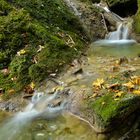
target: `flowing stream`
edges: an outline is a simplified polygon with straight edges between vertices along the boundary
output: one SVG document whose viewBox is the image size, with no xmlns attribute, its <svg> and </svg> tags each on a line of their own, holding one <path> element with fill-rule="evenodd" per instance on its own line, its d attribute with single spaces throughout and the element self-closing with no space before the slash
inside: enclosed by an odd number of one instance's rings
<svg viewBox="0 0 140 140">
<path fill-rule="evenodd" d="M 97 134 L 89 124 L 81 119 L 70 114 L 69 112 L 65 111 L 67 104 L 67 95 L 60 90 L 56 90 L 52 95 L 47 91 L 57 87 L 56 83 L 53 81 L 47 80 L 47 82 L 35 92 L 31 100 L 27 106 L 24 110 L 8 117 L 3 116 L 0 120 L 0 140 L 103 140 L 107 138 L 113 138 L 114 140 L 118 140 L 123 134 L 116 132 L 114 136 L 114 134 Z M 97 41 L 91 44 L 89 49 L 87 52 L 87 56 L 83 56 L 80 61 L 76 60 L 63 72 L 57 77 L 57 81 L 61 81 L 65 83 L 60 87 L 71 89 L 74 94 L 79 94 L 92 93 L 92 82 L 97 78 L 103 78 L 108 76 L 112 76 L 117 73 L 127 70 L 135 70 L 140 68 L 140 63 L 139 65 L 140 57 L 140 45 L 135 43 L 137 42 L 130 38 L 127 24 L 120 22 L 117 26 L 117 30 L 109 33 L 106 38 L 107 39 Z M 70 0 L 65 1 L 71 6 L 74 11 L 76 15 L 80 15 L 74 5 Z M 115 67 L 116 61 L 120 60 L 120 58 L 126 58 L 122 65 Z M 70 111 L 78 115 L 78 111 L 76 109 L 73 101 Z M 57 99 L 61 99 L 62 96 L 62 99 L 56 103 L 51 103 Z M 76 102 L 80 103 L 80 99 Z M 109 9 L 104 8 L 109 12 Z M 0 115 L 2 117 L 2 111 Z"/>
<path fill-rule="evenodd" d="M 122 136 L 121 132 L 115 132 L 118 134 L 104 134 L 106 135 L 100 134 L 96 134 L 90 125 L 86 122 L 72 115 L 67 112 L 63 111 L 66 105 L 64 100 L 59 106 L 52 106 L 51 101 L 59 96 L 58 91 L 51 95 L 48 91 L 53 88 L 57 86 L 53 81 L 47 80 L 47 82 L 35 92 L 31 101 L 24 110 L 6 118 L 4 116 L 0 119 L 1 123 L 0 132 L 0 140 L 44 140 L 104 140 L 109 137 L 113 138 L 114 140 L 118 140 Z M 70 66 L 66 71 L 62 73 L 57 77 L 57 81 L 61 81 L 65 82 L 62 84 L 65 88 L 69 88 L 76 95 L 78 94 L 83 95 L 87 93 L 92 93 L 92 82 L 97 78 L 103 78 L 107 76 L 112 76 L 122 71 L 129 70 L 135 70 L 140 68 L 139 60 L 140 61 L 139 55 L 140 53 L 140 45 L 136 44 L 132 45 L 132 44 L 120 46 L 95 46 L 93 42 L 90 47 L 87 53 L 87 57 L 83 56 L 80 61 L 82 62 L 74 61 L 72 66 Z M 117 61 L 125 57 L 128 61 L 119 66 L 115 69 L 116 60 Z M 78 114 L 78 110 L 76 110 L 74 101 L 72 103 L 71 112 Z M 82 67 L 82 72 L 74 73 L 76 69 L 81 69 Z M 76 102 L 80 103 L 81 99 Z M 121 46 L 121 51 L 119 50 Z"/>
</svg>

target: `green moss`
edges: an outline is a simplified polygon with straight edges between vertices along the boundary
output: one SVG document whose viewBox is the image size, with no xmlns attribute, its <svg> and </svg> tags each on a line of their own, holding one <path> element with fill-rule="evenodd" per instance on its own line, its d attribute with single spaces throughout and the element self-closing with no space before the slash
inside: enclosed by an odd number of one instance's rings
<svg viewBox="0 0 140 140">
<path fill-rule="evenodd" d="M 0 0 L 0 14 L 1 16 L 5 16 L 12 10 L 12 6 L 9 4 L 4 0 Z"/>
<path fill-rule="evenodd" d="M 105 95 L 101 97 L 94 102 L 92 103 L 92 107 L 97 114 L 98 115 L 99 115 L 104 122 L 110 121 L 108 120 L 113 116 L 111 115 L 116 115 L 114 114 L 116 109 L 116 103 L 118 103 L 114 101 L 111 94 L 106 94 L 108 95 Z"/>
<path fill-rule="evenodd" d="M 4 16 L 0 16 L 0 69 L 7 68 L 11 71 L 5 78 L 5 81 L 9 81 L 10 86 L 2 84 L 4 79 L 4 78 L 0 78 L 0 87 L 4 88 L 5 94 L 11 88 L 15 88 L 16 92 L 20 90 L 25 86 L 32 81 L 38 83 L 47 77 L 48 73 L 54 72 L 65 64 L 69 62 L 80 54 L 80 52 L 84 47 L 85 42 L 82 38 L 83 32 L 79 22 L 74 15 L 72 15 L 62 1 L 63 0 L 36 0 L 34 1 L 30 0 L 26 1 L 18 0 L 13 0 L 12 2 L 8 2 L 5 0 L 1 0 L 0 7 L 0 11 L 6 11 L 6 14 Z M 25 49 L 25 54 L 21 55 L 17 55 L 17 52 L 21 50 L 21 49 Z M 40 45 L 45 47 L 40 51 L 38 51 Z M 9 80 L 14 77 L 18 78 L 14 81 Z"/>
<path fill-rule="evenodd" d="M 136 33 L 140 33 L 140 0 L 137 0 L 138 6 L 138 10 L 135 16 L 134 17 L 134 28 Z"/>
<path fill-rule="evenodd" d="M 116 118 L 119 120 L 119 118 L 122 118 L 128 116 L 128 114 L 131 114 L 131 111 L 132 113 L 134 109 L 135 111 L 135 105 L 138 104 L 139 100 L 139 97 L 138 97 L 134 99 L 133 97 L 135 96 L 132 94 L 126 94 L 122 97 L 119 99 L 115 101 L 114 98 L 114 93 L 107 93 L 107 94 L 99 98 L 92 103 L 91 106 L 93 109 L 101 119 L 103 122 L 103 123 L 107 125 L 107 124 L 111 123 L 111 121 Z M 131 100 L 128 99 L 131 98 L 133 99 L 132 100 L 130 99 Z"/>
<path fill-rule="evenodd" d="M 94 98 L 94 100 L 90 99 L 88 101 L 88 105 L 90 109 L 94 111 L 97 117 L 98 118 L 100 119 L 103 125 L 107 127 L 111 125 L 109 124 L 114 124 L 119 122 L 119 120 L 121 121 L 126 118 L 132 113 L 138 109 L 140 104 L 140 96 L 138 95 L 133 94 L 133 90 L 131 93 L 126 87 L 123 86 L 124 83 L 128 83 L 132 74 L 133 73 L 123 73 L 121 74 L 115 76 L 115 77 L 106 79 L 105 84 L 107 84 L 111 85 L 117 82 L 119 85 L 112 88 L 113 89 L 104 88 L 106 89 L 101 89 L 98 91 L 96 91 L 103 95 L 102 96 Z M 136 85 L 135 84 L 134 89 L 137 89 L 138 85 Z M 123 93 L 119 94 L 117 94 L 121 92 Z M 133 75 L 136 75 L 137 71 L 136 73 Z"/>
</svg>

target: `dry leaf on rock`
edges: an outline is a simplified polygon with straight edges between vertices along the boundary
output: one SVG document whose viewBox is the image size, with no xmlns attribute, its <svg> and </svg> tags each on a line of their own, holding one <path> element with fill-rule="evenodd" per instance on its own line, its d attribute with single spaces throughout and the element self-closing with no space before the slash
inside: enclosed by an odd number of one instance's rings
<svg viewBox="0 0 140 140">
<path fill-rule="evenodd" d="M 92 83 L 92 86 L 96 87 L 100 87 L 101 88 L 104 83 L 104 79 L 102 78 L 100 79 L 98 79 Z"/>
<path fill-rule="evenodd" d="M 131 77 L 131 81 L 133 84 L 140 85 L 140 76 L 133 76 L 135 77 Z"/>
<path fill-rule="evenodd" d="M 134 84 L 130 81 L 127 83 L 123 84 L 123 86 L 127 87 L 129 89 L 133 89 L 134 88 Z"/>
<path fill-rule="evenodd" d="M 110 89 L 114 89 L 115 87 L 119 87 L 120 85 L 117 81 L 116 83 L 109 85 L 107 85 L 107 88 Z"/>
</svg>

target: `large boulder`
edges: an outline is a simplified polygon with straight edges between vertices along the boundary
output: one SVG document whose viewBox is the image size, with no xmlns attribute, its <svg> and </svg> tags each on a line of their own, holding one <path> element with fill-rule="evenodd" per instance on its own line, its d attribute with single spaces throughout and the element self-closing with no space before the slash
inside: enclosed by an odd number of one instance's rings
<svg viewBox="0 0 140 140">
<path fill-rule="evenodd" d="M 140 78 L 139 73 L 137 76 L 133 76 L 133 74 L 127 73 L 126 72 L 120 74 L 113 77 L 108 78 L 104 81 L 101 79 L 96 80 L 98 81 L 93 82 L 93 92 L 94 92 L 96 96 L 92 95 L 93 97 L 89 99 L 88 99 L 86 103 L 88 107 L 85 110 L 85 117 L 87 114 L 87 119 L 89 114 L 90 114 L 90 118 L 89 120 L 92 124 L 97 132 L 102 133 L 106 132 L 113 131 L 113 129 L 116 129 L 124 124 L 125 125 L 132 124 L 134 120 L 137 116 L 138 114 L 135 112 L 139 112 L 140 106 L 140 92 L 139 88 L 140 84 Z M 89 113 L 86 113 L 88 109 Z M 92 118 L 91 116 L 92 113 Z"/>
</svg>

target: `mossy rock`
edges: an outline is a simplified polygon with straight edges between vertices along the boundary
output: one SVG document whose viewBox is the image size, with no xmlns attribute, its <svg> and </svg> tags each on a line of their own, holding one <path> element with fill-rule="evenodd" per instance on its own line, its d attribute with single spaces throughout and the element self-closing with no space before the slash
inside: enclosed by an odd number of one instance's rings
<svg viewBox="0 0 140 140">
<path fill-rule="evenodd" d="M 134 28 L 136 33 L 140 33 L 140 0 L 137 0 L 138 5 L 138 9 L 136 15 L 134 17 Z"/>
<path fill-rule="evenodd" d="M 119 127 L 119 125 L 121 125 L 133 114 L 140 108 L 140 98 L 139 94 L 134 94 L 135 89 L 137 89 L 139 88 L 139 84 L 134 85 L 134 88 L 130 91 L 123 85 L 129 82 L 130 80 L 131 75 L 125 73 L 115 76 L 116 77 L 109 79 L 111 78 L 106 79 L 105 84 L 110 85 L 116 84 L 117 85 L 113 87 L 113 89 L 106 88 L 100 89 L 99 88 L 98 92 L 103 95 L 99 97 L 95 97 L 94 99 L 89 99 L 88 102 L 88 106 L 94 113 L 93 115 L 95 120 L 94 124 L 93 124 L 96 129 L 96 131 L 100 132 L 104 132 L 111 131 L 115 128 Z M 118 84 L 115 83 L 117 82 Z"/>
</svg>

